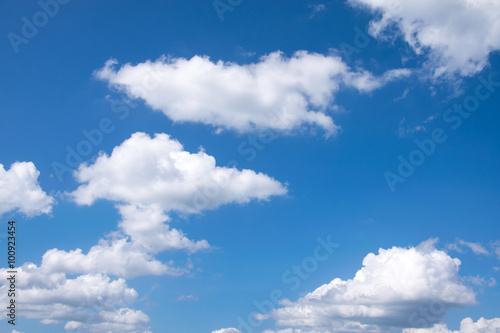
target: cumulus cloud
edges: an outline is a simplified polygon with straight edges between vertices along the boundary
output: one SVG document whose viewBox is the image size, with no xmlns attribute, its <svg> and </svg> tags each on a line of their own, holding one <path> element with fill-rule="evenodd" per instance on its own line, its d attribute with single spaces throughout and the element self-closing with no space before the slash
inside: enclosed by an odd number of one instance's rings
<svg viewBox="0 0 500 333">
<path fill-rule="evenodd" d="M 227 328 L 225 329 L 218 330 L 211 332 L 214 333 L 241 333 L 240 331 L 234 328 Z"/>
<path fill-rule="evenodd" d="M 179 276 L 190 272 L 192 264 L 189 258 L 186 267 L 176 267 L 173 261 L 161 262 L 154 257 L 156 253 L 173 250 L 183 250 L 190 254 L 198 251 L 211 249 L 211 245 L 205 240 L 194 241 L 190 239 L 180 230 L 169 226 L 170 218 L 165 212 L 170 211 L 196 213 L 228 203 L 243 203 L 254 199 L 265 200 L 274 195 L 286 194 L 286 188 L 279 182 L 263 174 L 252 171 L 216 166 L 215 159 L 202 151 L 194 154 L 184 151 L 182 145 L 165 134 L 158 134 L 153 138 L 143 133 L 134 133 L 132 137 L 114 149 L 110 156 L 101 154 L 92 165 L 82 164 L 75 173 L 76 179 L 84 184 L 69 195 L 81 204 L 91 204 L 99 198 L 117 202 L 117 208 L 122 217 L 117 230 L 109 234 L 85 254 L 81 248 L 70 251 L 52 249 L 43 254 L 42 267 L 49 272 L 61 272 L 69 274 L 80 274 L 101 273 L 123 277 L 146 275 L 164 275 Z M 216 186 L 217 193 L 205 191 Z"/>
<path fill-rule="evenodd" d="M 166 134 L 156 134 L 154 138 L 144 133 L 136 133 L 114 149 L 111 155 L 101 154 L 92 165 L 82 164 L 75 173 L 77 182 L 86 183 L 70 194 L 77 203 L 89 205 L 98 199 L 104 199 L 131 204 L 157 205 L 166 211 L 174 210 L 179 212 L 198 213 L 204 209 L 213 209 L 227 203 L 246 203 L 253 199 L 266 200 L 273 196 L 286 194 L 287 190 L 284 185 L 269 176 L 246 169 L 240 171 L 234 168 L 216 166 L 215 158 L 202 151 L 193 154 L 183 150 L 183 146 L 177 141 L 172 139 Z"/>
<path fill-rule="evenodd" d="M 187 238 L 183 232 L 169 227 L 165 222 L 170 220 L 160 207 L 154 205 L 150 206 L 125 205 L 118 208 L 122 216 L 119 226 L 119 231 L 110 234 L 111 238 L 102 239 L 85 254 L 79 249 L 73 250 L 69 252 L 52 248 L 44 254 L 42 260 L 42 267 L 51 272 L 62 272 L 70 274 L 95 273 L 101 273 L 126 277 L 148 275 L 165 275 L 178 276 L 188 273 L 193 265 L 188 261 L 187 267 L 176 267 L 173 262 L 164 263 L 154 259 L 154 254 L 168 250 L 185 250 L 191 253 L 212 248 L 206 240 L 194 241 Z"/>
<path fill-rule="evenodd" d="M 427 327 L 437 322 L 451 308 L 475 304 L 475 295 L 472 289 L 462 284 L 458 273 L 461 262 L 448 256 L 444 251 L 437 250 L 434 245 L 437 240 L 430 239 L 416 247 L 406 248 L 394 247 L 390 249 L 379 249 L 378 254 L 369 253 L 363 260 L 363 266 L 351 280 L 344 280 L 337 278 L 294 302 L 286 300 L 282 302 L 282 307 L 273 311 L 271 315 L 276 321 L 277 325 L 298 329 L 290 332 L 316 332 L 386 332 L 396 328 Z M 420 318 L 419 308 L 426 308 L 434 314 L 435 322 L 430 322 L 427 317 Z"/>
<path fill-rule="evenodd" d="M 119 225 L 124 234 L 130 236 L 132 243 L 136 245 L 144 248 L 151 253 L 156 253 L 168 250 L 186 250 L 190 253 L 208 249 L 212 246 L 206 240 L 194 241 L 187 238 L 183 232 L 174 228 L 170 228 L 165 222 L 169 221 L 170 219 L 157 204 L 148 206 L 140 205 L 124 205 L 119 207 L 119 211 L 123 218 Z"/>
<path fill-rule="evenodd" d="M 52 273 L 31 263 L 27 263 L 17 269 L 16 284 L 17 292 L 22 295 L 18 300 L 23 316 L 34 319 L 40 319 L 47 323 L 66 322 L 65 329 L 84 329 L 88 331 L 99 333 L 114 333 L 131 332 L 144 333 L 148 332 L 145 326 L 149 321 L 149 317 L 143 312 L 123 307 L 135 301 L 137 294 L 135 290 L 127 287 L 124 279 L 111 280 L 108 276 L 101 274 L 92 274 L 82 275 L 69 280 L 64 273 Z M 8 284 L 3 284 L 0 288 L 0 299 L 5 305 L 8 301 L 7 296 Z M 8 279 L 7 269 L 0 269 L 0 276 L 2 283 Z M 3 318 L 7 310 L 2 310 Z"/>
<path fill-rule="evenodd" d="M 257 63 L 242 65 L 223 61 L 213 62 L 206 56 L 195 56 L 190 59 L 162 57 L 155 61 L 148 61 L 136 65 L 126 64 L 116 70 L 117 60 L 110 60 L 95 74 L 97 78 L 108 82 L 110 86 L 127 94 L 129 98 L 144 100 L 146 104 L 155 110 L 159 110 L 175 122 L 197 122 L 213 126 L 219 129 L 225 128 L 243 132 L 266 130 L 288 133 L 303 129 L 320 128 L 324 130 L 326 135 L 335 135 L 339 129 L 327 112 L 331 108 L 335 108 L 334 102 L 336 94 L 342 86 L 366 92 L 376 89 L 390 81 L 409 74 L 407 70 L 390 71 L 382 77 L 377 77 L 366 71 L 352 71 L 338 56 L 328 56 L 299 50 L 290 59 L 278 51 L 264 56 Z"/>
<path fill-rule="evenodd" d="M 453 330 L 449 330 L 446 324 L 437 324 L 431 328 L 415 329 L 404 329 L 402 333 L 498 333 L 500 330 L 500 318 L 489 319 L 481 318 L 475 323 L 472 318 L 466 318 L 461 321 L 460 331 Z"/>
<path fill-rule="evenodd" d="M 62 272 L 70 274 L 95 273 L 101 273 L 125 277 L 148 275 L 161 275 L 165 274 L 175 276 L 179 276 L 189 272 L 191 267 L 190 263 L 186 268 L 179 267 L 175 267 L 173 262 L 165 263 L 157 260 L 143 248 L 130 243 L 126 238 L 113 240 L 101 239 L 98 245 L 93 246 L 85 255 L 80 248 L 69 252 L 52 248 L 43 255 L 42 266 L 50 272 Z"/>
<path fill-rule="evenodd" d="M 123 277 L 166 274 L 177 276 L 187 273 L 193 268 L 189 257 L 186 267 L 175 267 L 173 261 L 165 263 L 155 259 L 155 253 L 171 250 L 184 250 L 190 254 L 202 250 L 211 249 L 210 244 L 205 240 L 195 241 L 190 239 L 180 230 L 170 227 L 169 211 L 198 213 L 206 209 L 214 209 L 223 204 L 248 202 L 252 200 L 268 200 L 271 196 L 286 194 L 286 187 L 269 176 L 249 170 L 238 170 L 234 168 L 216 166 L 215 159 L 201 150 L 194 154 L 184 151 L 182 145 L 165 134 L 158 134 L 153 138 L 143 133 L 135 133 L 108 155 L 101 153 L 93 164 L 81 164 L 74 176 L 82 185 L 69 194 L 77 203 L 91 205 L 95 200 L 102 199 L 113 201 L 122 217 L 117 230 L 110 233 L 86 253 L 79 249 L 68 251 L 52 249 L 45 253 L 40 267 L 30 266 L 31 274 L 22 277 L 27 280 L 33 279 L 42 272 L 48 277 L 45 281 L 37 281 L 50 291 L 33 289 L 48 304 L 59 304 L 58 300 L 46 297 L 49 291 L 64 292 L 58 285 L 76 284 L 72 281 L 86 282 L 91 279 L 108 279 L 107 274 Z M 149 319 L 141 312 L 122 307 L 134 300 L 136 295 L 133 289 L 133 297 L 123 304 L 117 303 L 118 299 L 104 305 L 89 318 L 86 314 L 76 311 L 63 302 L 64 307 L 61 316 L 46 316 L 43 320 L 66 320 L 65 329 L 98 332 L 145 332 L 143 326 Z M 83 274 L 72 280 L 67 280 L 64 274 Z M 76 295 L 73 305 L 82 304 L 82 300 Z M 29 315 L 34 318 L 42 318 L 43 314 L 33 314 L 36 308 Z M 124 284 L 124 280 L 118 279 L 108 284 Z M 213 190 L 215 185 L 218 192 L 207 192 L 207 188 Z M 91 294 L 88 299 L 93 301 L 95 295 Z M 50 283 L 55 278 L 63 281 Z M 83 305 L 88 309 L 94 305 Z M 111 303 L 121 307 L 116 309 Z"/>
<path fill-rule="evenodd" d="M 54 198 L 46 194 L 41 188 L 38 182 L 38 178 L 40 173 L 32 162 L 17 162 L 12 164 L 9 170 L 5 170 L 3 164 L 0 164 L 0 215 L 12 211 L 18 211 L 30 217 L 51 213 L 55 200 Z"/>
<path fill-rule="evenodd" d="M 348 0 L 351 4 L 370 9 L 377 18 L 370 23 L 370 33 L 377 38 L 392 38 L 401 36 L 417 54 L 424 54 L 427 58 L 425 66 L 434 78 L 454 74 L 465 76 L 471 76 L 481 71 L 488 63 L 488 58 L 491 53 L 500 49 L 500 2 L 496 0 L 423 0 L 419 1 L 407 0 L 396 1 L 392 0 Z"/>
</svg>

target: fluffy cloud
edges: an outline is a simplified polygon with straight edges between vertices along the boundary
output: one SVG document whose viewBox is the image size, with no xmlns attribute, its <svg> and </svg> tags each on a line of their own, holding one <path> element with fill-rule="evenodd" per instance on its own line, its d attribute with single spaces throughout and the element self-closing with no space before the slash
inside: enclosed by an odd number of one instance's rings
<svg viewBox="0 0 500 333">
<path fill-rule="evenodd" d="M 211 248 L 207 240 L 195 241 L 189 240 L 182 231 L 172 228 L 165 224 L 169 218 L 158 205 L 145 206 L 141 205 L 126 205 L 118 207 L 123 219 L 119 225 L 124 234 L 130 236 L 133 244 L 144 248 L 151 253 L 156 253 L 168 250 L 186 250 L 191 253 Z"/>
<path fill-rule="evenodd" d="M 76 180 L 83 184 L 71 194 L 77 203 L 91 205 L 96 199 L 104 199 L 119 202 L 148 205 L 156 204 L 164 210 L 197 213 L 204 209 L 212 209 L 227 203 L 246 203 L 253 199 L 266 200 L 272 196 L 285 194 L 287 190 L 282 184 L 266 175 L 245 169 L 240 171 L 235 168 L 220 167 L 216 166 L 215 158 L 201 151 L 195 154 L 184 151 L 182 145 L 165 134 L 158 134 L 153 138 L 143 133 L 137 133 L 114 149 L 111 155 L 101 154 L 92 165 L 82 164 L 75 173 Z"/>
<path fill-rule="evenodd" d="M 119 225 L 119 231 L 111 234 L 114 238 L 108 239 L 102 239 L 85 254 L 79 249 L 68 252 L 56 249 L 49 250 L 43 255 L 42 267 L 51 272 L 62 272 L 70 274 L 95 273 L 101 273 L 127 277 L 143 275 L 164 275 L 179 276 L 189 272 L 192 265 L 188 262 L 187 267 L 175 267 L 173 262 L 163 263 L 155 259 L 152 255 L 167 250 L 186 250 L 190 253 L 211 248 L 206 240 L 196 242 L 188 239 L 181 231 L 169 228 L 164 222 L 169 219 L 158 206 L 141 206 L 130 205 L 118 207 L 123 218 Z"/>
<path fill-rule="evenodd" d="M 95 273 L 101 273 L 125 277 L 144 275 L 160 275 L 165 274 L 175 276 L 180 276 L 189 271 L 190 265 L 185 268 L 174 267 L 172 262 L 166 264 L 157 260 L 143 248 L 134 245 L 124 238 L 113 240 L 100 240 L 99 244 L 92 247 L 87 254 L 82 253 L 82 249 L 78 249 L 67 252 L 62 250 L 54 249 L 47 251 L 43 256 L 42 267 L 51 272 L 62 272 L 70 274 Z"/>
<path fill-rule="evenodd" d="M 166 275 L 178 276 L 188 273 L 193 267 L 189 259 L 186 267 L 176 267 L 172 261 L 164 263 L 155 259 L 154 255 L 160 252 L 172 250 L 184 250 L 190 254 L 212 248 L 206 240 L 192 241 L 182 231 L 169 226 L 170 219 L 166 212 L 172 210 L 191 213 L 233 202 L 243 203 L 254 199 L 265 200 L 274 195 L 286 194 L 286 188 L 279 182 L 263 174 L 248 170 L 239 171 L 235 168 L 217 167 L 214 158 L 201 151 L 195 154 L 184 151 L 182 145 L 165 134 L 159 134 L 152 138 L 143 133 L 134 133 L 132 137 L 114 149 L 110 157 L 102 153 L 92 165 L 82 164 L 75 173 L 77 180 L 85 184 L 70 194 L 80 204 L 91 204 L 98 199 L 105 199 L 119 202 L 117 208 L 122 216 L 118 229 L 102 239 L 85 254 L 81 249 L 67 251 L 52 249 L 46 252 L 42 259 L 42 266 L 45 271 L 72 274 L 101 273 L 124 277 L 143 275 Z"/>
<path fill-rule="evenodd" d="M 17 269 L 17 292 L 22 295 L 18 300 L 23 316 L 35 319 L 42 319 L 46 324 L 66 321 L 66 329 L 84 329 L 88 331 L 99 333 L 114 333 L 129 332 L 146 333 L 145 325 L 149 322 L 149 317 L 142 312 L 123 307 L 135 301 L 138 292 L 128 287 L 123 279 L 111 280 L 108 276 L 101 274 L 89 274 L 79 276 L 73 279 L 68 279 L 64 273 L 52 273 L 31 263 L 27 263 Z M 0 288 L 0 300 L 7 305 L 7 296 L 8 284 L 3 284 Z M 0 269 L 0 275 L 1 281 L 6 281 L 8 274 L 6 269 Z M 2 310 L 3 317 L 5 317 L 6 310 Z"/>
<path fill-rule="evenodd" d="M 379 78 L 365 71 L 353 71 L 338 57 L 298 51 L 289 59 L 280 52 L 275 52 L 261 58 L 259 62 L 246 65 L 241 65 L 221 61 L 213 62 L 206 56 L 195 56 L 190 59 L 163 57 L 153 62 L 149 61 L 135 65 L 127 64 L 116 70 L 116 60 L 109 60 L 104 67 L 96 72 L 96 77 L 109 82 L 110 86 L 125 93 L 132 99 L 143 99 L 152 109 L 161 111 L 172 120 L 178 122 L 198 122 L 220 128 L 232 129 L 241 132 L 247 132 L 257 130 L 271 130 L 286 132 L 314 127 L 322 128 L 327 136 L 336 134 L 339 128 L 325 112 L 330 108 L 335 108 L 334 99 L 341 86 L 355 88 L 362 92 L 373 91 L 389 81 L 410 74 L 405 70 L 394 70 Z"/>
<path fill-rule="evenodd" d="M 433 328 L 417 329 L 404 329 L 402 333 L 496 333 L 500 332 L 500 318 L 495 318 L 490 320 L 482 318 L 475 322 L 470 318 L 466 318 L 462 320 L 460 330 L 458 331 L 453 331 L 448 329 L 446 324 L 436 324 Z"/>
<path fill-rule="evenodd" d="M 12 164 L 10 169 L 6 171 L 1 163 L 0 166 L 0 215 L 10 211 L 16 210 L 28 216 L 35 216 L 43 214 L 48 214 L 52 211 L 52 207 L 56 200 L 43 191 L 38 183 L 38 178 L 40 173 L 32 162 L 17 162 Z"/>
<path fill-rule="evenodd" d="M 378 38 L 402 36 L 405 40 L 417 54 L 426 54 L 427 58 L 426 66 L 434 78 L 455 73 L 464 76 L 469 76 L 479 72 L 488 64 L 488 58 L 490 53 L 500 48 L 500 2 L 496 0 L 422 0 L 418 1 L 408 0 L 395 1 L 391 0 L 348 0 L 351 4 L 365 7 L 372 11 L 378 17 L 370 24 L 370 32 L 373 36 Z"/>
<path fill-rule="evenodd" d="M 275 310 L 270 314 L 276 321 L 277 325 L 302 329 L 308 332 L 318 331 L 323 332 L 387 332 L 394 328 L 427 327 L 437 322 L 451 307 L 460 307 L 476 303 L 473 290 L 462 284 L 458 273 L 461 262 L 450 257 L 443 251 L 437 250 L 434 246 L 435 240 L 429 240 L 416 247 L 406 248 L 394 247 L 390 249 L 380 249 L 378 254 L 368 254 L 363 261 L 363 266 L 352 279 L 344 281 L 337 278 L 294 302 L 286 300 L 282 302 L 283 307 Z M 426 309 L 433 315 L 427 318 L 417 311 L 421 308 Z"/>
<path fill-rule="evenodd" d="M 190 260 L 185 268 L 174 267 L 172 262 L 164 263 L 155 259 L 154 254 L 169 250 L 184 250 L 191 253 L 212 248 L 206 240 L 192 241 L 181 231 L 169 226 L 170 219 L 166 212 L 172 211 L 198 213 L 205 209 L 214 209 L 223 204 L 248 202 L 253 199 L 268 200 L 271 196 L 287 194 L 286 187 L 269 176 L 249 170 L 238 170 L 234 168 L 216 166 L 215 159 L 202 151 L 195 154 L 184 151 L 182 145 L 165 134 L 158 134 L 153 138 L 143 133 L 134 133 L 132 137 L 114 149 L 111 155 L 102 154 L 90 165 L 83 163 L 73 175 L 82 185 L 69 194 L 77 203 L 91 205 L 95 200 L 103 199 L 115 202 L 122 217 L 117 230 L 109 234 L 85 254 L 80 248 L 69 252 L 56 249 L 49 250 L 43 255 L 41 267 L 35 269 L 47 273 L 48 279 L 44 283 L 55 277 L 65 278 L 65 274 L 86 274 L 75 278 L 98 277 L 107 274 L 124 277 L 154 274 L 181 275 L 190 271 L 192 265 Z M 124 308 L 105 307 L 91 318 L 65 315 L 66 329 L 99 332 L 144 332 L 143 327 L 148 318 L 144 313 Z M 48 304 L 54 304 L 55 300 L 47 299 Z M 44 320 L 58 320 L 49 316 Z M 64 309 L 65 314 L 73 309 Z M 81 302 L 77 297 L 74 304 Z"/>
<path fill-rule="evenodd" d="M 216 331 L 211 332 L 213 333 L 241 333 L 240 331 L 234 328 L 227 328 L 225 329 L 218 330 Z"/>
</svg>

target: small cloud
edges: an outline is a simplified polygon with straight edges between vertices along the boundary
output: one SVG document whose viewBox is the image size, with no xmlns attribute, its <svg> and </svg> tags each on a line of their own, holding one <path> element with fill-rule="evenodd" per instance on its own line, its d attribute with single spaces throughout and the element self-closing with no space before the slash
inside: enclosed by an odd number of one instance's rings
<svg viewBox="0 0 500 333">
<path fill-rule="evenodd" d="M 490 248 L 491 246 L 492 250 L 496 255 L 499 260 L 500 258 L 500 241 L 495 241 L 490 243 Z"/>
<path fill-rule="evenodd" d="M 496 280 L 493 278 L 492 277 L 488 280 L 485 279 L 485 278 L 478 276 L 471 276 L 467 277 L 464 277 L 464 281 L 465 281 L 471 284 L 479 286 L 485 286 L 492 287 L 496 285 Z"/>
<path fill-rule="evenodd" d="M 459 247 L 458 246 L 456 243 L 451 243 L 453 244 L 448 244 L 447 247 L 449 250 L 455 251 L 459 253 L 463 253 L 463 250 Z"/>
<path fill-rule="evenodd" d="M 473 253 L 477 255 L 490 255 L 489 251 L 484 248 L 480 243 L 477 243 L 467 242 L 463 240 L 459 240 L 455 243 L 451 244 L 448 245 L 448 249 L 456 251 L 460 253 L 463 253 L 465 248 L 471 249 Z"/>
<path fill-rule="evenodd" d="M 440 114 L 438 113 L 435 114 L 427 117 L 424 121 L 425 124 L 429 123 L 436 119 Z"/>
<path fill-rule="evenodd" d="M 238 45 L 237 47 L 238 49 L 239 54 L 245 57 L 254 57 L 256 54 L 256 52 L 252 51 L 248 51 L 242 47 Z"/>
<path fill-rule="evenodd" d="M 394 99 L 394 102 L 400 101 L 401 100 L 406 99 L 407 96 L 409 92 L 409 88 L 406 88 L 401 96 Z"/>
<path fill-rule="evenodd" d="M 423 131 L 425 132 L 427 130 L 425 126 L 421 125 L 414 125 L 410 126 L 405 124 L 406 123 L 406 119 L 407 118 L 403 117 L 399 124 L 398 131 L 399 137 L 402 138 L 406 137 L 410 134 L 411 134 Z"/>
<path fill-rule="evenodd" d="M 179 296 L 176 300 L 177 302 L 182 301 L 197 301 L 198 299 L 198 297 L 191 295 L 183 295 Z"/>
<path fill-rule="evenodd" d="M 421 124 L 413 125 L 407 125 L 406 122 L 407 122 L 405 117 L 401 120 L 399 124 L 398 133 L 400 138 L 406 137 L 410 134 L 411 134 L 423 131 L 423 132 L 427 131 L 427 125 L 437 118 L 439 115 L 439 113 L 428 116 Z"/>
<path fill-rule="evenodd" d="M 308 7 L 312 9 L 312 11 L 309 17 L 311 19 L 319 13 L 327 10 L 327 8 L 325 4 L 318 4 L 312 5 L 311 3 Z"/>
</svg>

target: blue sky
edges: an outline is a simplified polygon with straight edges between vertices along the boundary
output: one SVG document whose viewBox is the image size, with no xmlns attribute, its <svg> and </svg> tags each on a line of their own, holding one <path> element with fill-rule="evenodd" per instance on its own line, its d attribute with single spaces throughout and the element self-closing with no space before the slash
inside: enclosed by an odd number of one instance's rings
<svg viewBox="0 0 500 333">
<path fill-rule="evenodd" d="M 8 220 L 17 220 L 18 310 L 15 328 L 2 316 L 0 332 L 73 332 L 274 333 L 393 332 L 416 333 L 445 332 L 498 332 L 500 328 L 499 288 L 500 246 L 499 104 L 500 100 L 500 5 L 493 0 L 401 1 L 356 0 L 324 2 L 280 1 L 86 1 L 42 0 L 38 2 L 4 2 L 0 12 L 2 72 L 0 83 L 0 212 L 5 238 Z M 6 273 L 7 254 L 0 251 L 2 284 Z M 7 304 L 7 285 L 0 285 L 0 302 Z"/>
</svg>

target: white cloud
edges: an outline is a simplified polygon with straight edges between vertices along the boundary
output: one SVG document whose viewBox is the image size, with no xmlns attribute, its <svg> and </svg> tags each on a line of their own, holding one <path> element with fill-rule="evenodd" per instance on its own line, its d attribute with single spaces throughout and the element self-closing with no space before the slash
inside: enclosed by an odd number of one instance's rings
<svg viewBox="0 0 500 333">
<path fill-rule="evenodd" d="M 319 13 L 327 10 L 327 6 L 324 4 L 316 4 L 314 5 L 309 5 L 309 8 L 312 8 L 312 11 L 309 17 L 309 18 L 313 18 L 315 16 Z"/>
<path fill-rule="evenodd" d="M 240 331 L 234 328 L 227 328 L 225 329 L 218 330 L 211 332 L 214 333 L 241 333 Z"/>
<path fill-rule="evenodd" d="M 461 240 L 459 242 L 460 244 L 469 248 L 473 251 L 473 253 L 477 255 L 479 254 L 488 255 L 489 253 L 480 243 L 476 243 L 468 242 Z"/>
<path fill-rule="evenodd" d="M 176 297 L 176 301 L 197 301 L 198 299 L 199 298 L 193 295 L 182 295 L 177 298 Z"/>
<path fill-rule="evenodd" d="M 489 54 L 494 51 L 500 49 L 500 2 L 496 0 L 422 0 L 418 1 L 408 0 L 348 0 L 351 4 L 366 7 L 378 17 L 370 23 L 370 32 L 375 38 L 395 37 L 402 35 L 405 40 L 417 54 L 426 54 L 427 58 L 426 67 L 435 79 L 443 75 L 458 74 L 464 76 L 469 76 L 477 73 L 487 66 Z"/>
<path fill-rule="evenodd" d="M 135 332 L 146 333 L 145 325 L 149 322 L 149 317 L 142 312 L 123 307 L 135 301 L 137 294 L 135 290 L 127 287 L 124 279 L 111 280 L 108 276 L 101 274 L 89 274 L 79 276 L 73 279 L 68 279 L 64 273 L 52 273 L 31 263 L 27 263 L 17 269 L 16 289 L 22 297 L 18 298 L 19 306 L 22 310 L 22 315 L 28 318 L 43 320 L 47 324 L 66 320 L 66 328 L 71 329 L 79 329 L 99 333 L 110 333 Z M 3 304 L 7 304 L 7 284 L 3 284 L 0 288 L 0 299 Z M 6 269 L 0 269 L 0 275 L 1 281 L 6 281 L 8 274 Z M 6 311 L 2 309 L 2 315 L 5 319 Z"/>
<path fill-rule="evenodd" d="M 405 117 L 403 117 L 399 124 L 398 133 L 400 138 L 406 137 L 414 133 L 420 132 L 423 131 L 427 131 L 428 125 L 437 118 L 439 114 L 434 114 L 429 116 L 423 121 L 419 123 L 421 124 L 416 124 L 408 125 Z"/>
<path fill-rule="evenodd" d="M 129 242 L 125 237 L 121 239 L 107 240 L 101 239 L 98 245 L 93 246 L 87 254 L 82 253 L 82 249 L 78 249 L 67 252 L 62 250 L 52 249 L 43 254 L 42 267 L 48 271 L 53 272 L 61 272 L 72 274 L 100 273 L 126 277 L 148 275 L 161 275 L 165 274 L 175 276 L 180 276 L 190 271 L 190 263 L 187 268 L 174 267 L 172 261 L 166 264 L 157 260 L 143 248 L 134 244 Z"/>
<path fill-rule="evenodd" d="M 446 324 L 436 324 L 433 328 L 417 329 L 404 329 L 402 333 L 498 333 L 500 330 L 500 318 L 489 319 L 481 318 L 475 323 L 471 318 L 466 318 L 462 320 L 460 330 L 458 331 L 448 329 Z"/>
<path fill-rule="evenodd" d="M 91 205 L 96 199 L 106 199 L 121 203 L 117 207 L 122 217 L 117 231 L 111 233 L 90 249 L 86 254 L 80 249 L 69 251 L 54 249 L 45 252 L 42 261 L 42 267 L 49 272 L 61 272 L 71 274 L 101 273 L 125 277 L 144 275 L 166 275 L 179 276 L 190 272 L 193 263 L 188 259 L 187 267 L 176 267 L 172 261 L 165 263 L 155 259 L 154 255 L 160 252 L 171 250 L 184 250 L 191 254 L 197 251 L 211 249 L 210 244 L 206 240 L 192 241 L 182 231 L 169 226 L 170 219 L 165 211 L 200 212 L 206 208 L 215 208 L 222 204 L 234 202 L 243 203 L 254 199 L 265 200 L 274 195 L 286 194 L 286 188 L 279 182 L 263 174 L 248 170 L 239 171 L 235 168 L 217 167 L 214 158 L 201 151 L 195 154 L 184 151 L 182 145 L 165 134 L 158 134 L 153 138 L 143 133 L 134 133 L 132 137 L 114 149 L 110 157 L 102 153 L 92 165 L 82 164 L 75 173 L 77 180 L 85 184 L 70 194 L 78 203 Z M 215 185 L 218 193 L 208 192 Z M 205 200 L 200 204 L 197 200 Z"/>
<path fill-rule="evenodd" d="M 390 81 L 409 74 L 408 70 L 397 70 L 386 73 L 383 77 L 377 78 L 367 71 L 352 71 L 339 57 L 299 51 L 289 58 L 279 51 L 263 56 L 258 63 L 242 65 L 223 61 L 213 62 L 206 56 L 195 56 L 190 59 L 162 57 L 155 61 L 148 61 L 136 65 L 126 64 L 115 70 L 116 60 L 109 60 L 104 67 L 96 72 L 96 77 L 109 83 L 111 87 L 126 93 L 132 99 L 143 99 L 153 110 L 159 110 L 175 122 L 198 122 L 218 128 L 232 129 L 241 132 L 250 132 L 256 130 L 273 130 L 285 133 L 316 127 L 323 129 L 327 135 L 335 135 L 339 129 L 327 112 L 329 108 L 335 108 L 334 102 L 336 93 L 343 87 L 354 88 L 362 92 L 373 91 Z"/>
<path fill-rule="evenodd" d="M 50 213 L 55 202 L 55 199 L 45 193 L 41 188 L 37 180 L 40 173 L 32 162 L 17 162 L 12 164 L 9 170 L 5 170 L 3 164 L 0 164 L 0 215 L 10 211 L 16 210 L 30 217 Z"/>
<path fill-rule="evenodd" d="M 110 234 L 111 238 L 102 239 L 85 254 L 79 248 L 68 252 L 56 249 L 49 250 L 43 255 L 42 267 L 51 272 L 62 272 L 70 274 L 95 273 L 101 273 L 126 277 L 148 275 L 164 275 L 178 276 L 188 273 L 193 265 L 188 261 L 187 267 L 175 267 L 173 262 L 163 263 L 155 259 L 153 255 L 166 250 L 186 250 L 190 253 L 211 248 L 206 240 L 198 241 L 189 240 L 180 230 L 170 228 L 164 222 L 170 219 L 157 205 L 147 206 L 128 205 L 117 207 L 123 217 L 119 224 L 119 231 Z"/>
<path fill-rule="evenodd" d="M 496 254 L 498 259 L 500 259 L 500 241 L 493 241 L 495 242 L 491 242 L 491 244 L 490 244 L 492 248 L 494 253 Z"/>
<path fill-rule="evenodd" d="M 101 154 L 92 165 L 82 164 L 75 173 L 77 181 L 84 184 L 70 194 L 77 203 L 89 205 L 98 199 L 102 199 L 133 204 L 151 205 L 155 204 L 165 211 L 173 210 L 182 212 L 197 213 L 205 209 L 214 209 L 221 205 L 231 203 L 246 203 L 253 199 L 266 200 L 272 196 L 285 194 L 287 190 L 282 184 L 266 175 L 246 169 L 240 171 L 235 168 L 217 167 L 215 158 L 202 151 L 194 154 L 184 151 L 182 145 L 165 134 L 156 134 L 154 138 L 144 133 L 136 133 L 114 149 L 111 155 Z"/>
<path fill-rule="evenodd" d="M 158 205 L 142 206 L 144 205 L 125 205 L 118 207 L 123 219 L 119 225 L 122 231 L 131 238 L 132 243 L 147 249 L 151 253 L 156 253 L 168 250 L 186 250 L 191 253 L 211 248 L 209 244 L 206 240 L 196 241 L 189 240 L 182 231 L 169 227 L 164 223 L 170 220 L 169 218 Z"/>
<path fill-rule="evenodd" d="M 477 276 L 467 276 L 469 277 L 464 277 L 464 279 L 463 280 L 469 283 L 479 286 L 487 286 L 492 287 L 496 285 L 496 280 L 492 277 L 491 276 L 489 280 L 487 280 L 483 277 Z"/>
<path fill-rule="evenodd" d="M 463 240 L 459 240 L 455 243 L 449 244 L 448 247 L 450 250 L 454 250 L 460 253 L 464 252 L 463 251 L 462 247 L 469 248 L 474 254 L 479 255 L 490 255 L 489 251 L 485 248 L 479 243 L 467 242 Z"/>
<path fill-rule="evenodd" d="M 416 247 L 406 248 L 394 247 L 388 250 L 380 249 L 378 254 L 369 253 L 363 260 L 363 266 L 356 274 L 354 278 L 346 281 L 337 278 L 294 302 L 286 300 L 282 302 L 283 307 L 275 310 L 271 314 L 278 326 L 302 329 L 306 331 L 335 332 L 387 332 L 394 328 L 414 327 L 418 324 L 422 325 L 422 321 L 417 310 L 422 307 L 433 309 L 436 322 L 424 322 L 428 325 L 435 324 L 451 307 L 461 307 L 475 303 L 475 294 L 471 289 L 460 282 L 459 270 L 460 260 L 451 258 L 443 251 L 437 250 L 434 246 L 435 240 L 430 239 Z"/>
</svg>

